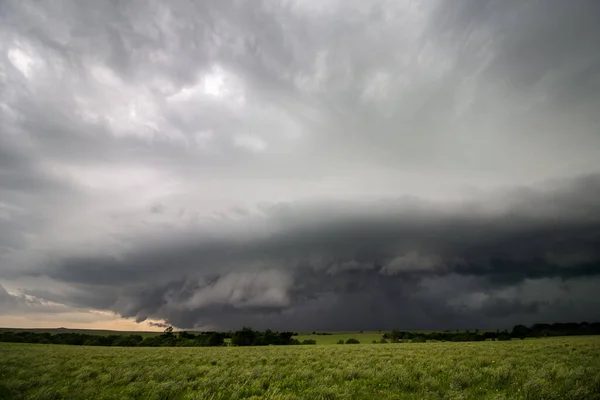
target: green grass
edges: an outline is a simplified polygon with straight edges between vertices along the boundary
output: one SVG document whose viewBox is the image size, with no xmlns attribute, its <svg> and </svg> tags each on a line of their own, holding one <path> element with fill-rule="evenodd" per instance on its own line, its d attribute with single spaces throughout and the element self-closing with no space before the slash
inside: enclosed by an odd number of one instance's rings
<svg viewBox="0 0 600 400">
<path fill-rule="evenodd" d="M 583 399 L 600 399 L 600 337 L 571 337 L 503 342 L 444 343 L 311 346 L 192 348 L 128 348 L 14 344 L 0 343 L 0 399 L 237 399 L 241 398 L 268 399 Z"/>
</svg>

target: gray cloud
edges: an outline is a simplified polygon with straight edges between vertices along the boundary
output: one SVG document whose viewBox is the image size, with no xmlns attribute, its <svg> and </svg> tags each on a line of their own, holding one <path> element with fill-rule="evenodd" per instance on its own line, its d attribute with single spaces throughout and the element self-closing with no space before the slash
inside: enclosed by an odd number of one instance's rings
<svg viewBox="0 0 600 400">
<path fill-rule="evenodd" d="M 213 238 L 206 240 L 201 230 L 195 228 L 172 233 L 171 240 L 139 237 L 130 245 L 132 250 L 111 256 L 72 257 L 67 254 L 55 254 L 54 262 L 29 272 L 36 276 L 40 274 L 76 287 L 93 288 L 92 295 L 78 297 L 34 291 L 30 294 L 60 302 L 110 309 L 128 317 L 164 319 L 183 327 L 216 324 L 231 327 L 242 321 L 285 326 L 284 322 L 300 327 L 304 317 L 307 325 L 337 326 L 334 322 L 344 315 L 351 320 L 338 323 L 347 328 L 363 325 L 389 327 L 390 321 L 399 321 L 412 327 L 442 327 L 467 312 L 459 300 L 476 301 L 480 307 L 464 323 L 492 326 L 497 318 L 523 313 L 529 315 L 542 308 L 537 300 L 523 300 L 521 294 L 511 293 L 498 297 L 499 292 L 540 280 L 575 281 L 582 278 L 598 280 L 600 256 L 600 210 L 597 203 L 580 201 L 600 196 L 600 175 L 556 185 L 552 190 L 516 190 L 497 200 L 486 198 L 478 203 L 437 204 L 403 200 L 372 203 L 294 204 L 268 206 L 233 221 L 222 219 L 212 227 Z M 478 279 L 477 285 L 440 296 L 422 284 L 423 280 L 431 279 L 454 286 L 453 279 Z M 407 306 L 420 316 L 405 319 Z M 350 318 L 351 312 L 365 310 L 361 319 Z M 303 311 L 318 306 L 320 311 Z M 600 311 L 595 305 L 591 313 Z"/>
<path fill-rule="evenodd" d="M 16 294 L 9 293 L 4 287 L 0 286 L 0 312 L 4 315 L 26 315 L 31 313 L 56 314 L 66 313 L 75 310 L 60 304 L 55 303 L 37 298 L 33 296 L 20 293 Z"/>
<path fill-rule="evenodd" d="M 600 56 L 594 39 L 600 35 L 596 1 L 502 3 L 466 0 L 453 2 L 209 2 L 141 2 L 123 3 L 63 2 L 61 7 L 6 1 L 0 5 L 0 270 L 3 285 L 43 300 L 74 307 L 114 311 L 125 317 L 161 319 L 181 327 L 204 326 L 234 328 L 244 324 L 276 328 L 368 329 L 378 327 L 436 328 L 508 324 L 540 319 L 598 318 L 600 308 L 585 283 L 598 281 L 600 210 L 596 201 L 600 192 L 599 82 Z M 1 301 L 14 301 L 13 295 L 0 293 Z"/>
</svg>

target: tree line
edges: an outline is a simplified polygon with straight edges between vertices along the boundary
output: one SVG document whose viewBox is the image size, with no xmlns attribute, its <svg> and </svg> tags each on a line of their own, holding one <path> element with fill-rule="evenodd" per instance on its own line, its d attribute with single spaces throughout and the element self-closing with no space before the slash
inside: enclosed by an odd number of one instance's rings
<svg viewBox="0 0 600 400">
<path fill-rule="evenodd" d="M 149 347 L 211 347 L 228 345 L 237 346 L 295 345 L 302 345 L 317 344 L 314 340 L 300 340 L 293 338 L 297 333 L 291 332 L 256 331 L 251 328 L 246 327 L 234 332 L 206 332 L 194 333 L 185 331 L 174 332 L 172 327 L 168 327 L 161 335 L 143 336 L 139 334 L 119 335 L 97 335 L 73 332 L 64 332 L 53 334 L 46 332 L 42 333 L 26 331 L 15 332 L 9 331 L 0 331 L 0 342 L 24 343 L 57 344 L 95 346 Z"/>
<path fill-rule="evenodd" d="M 481 332 L 478 330 L 473 331 L 453 332 L 449 331 L 435 332 L 418 332 L 394 330 L 384 333 L 379 343 L 386 343 L 440 341 L 465 342 L 470 341 L 500 340 L 499 341 L 516 339 L 535 338 L 558 336 L 595 335 L 600 335 L 600 322 L 589 323 L 587 322 L 579 323 L 565 323 L 543 324 L 535 324 L 529 327 L 522 325 L 515 325 L 511 331 L 503 330 Z"/>
<path fill-rule="evenodd" d="M 510 335 L 514 338 L 540 337 L 561 336 L 590 335 L 600 335 L 600 322 L 588 323 L 590 322 L 583 322 L 579 323 L 565 323 L 543 324 L 535 324 L 530 327 L 522 325 L 515 325 Z"/>
<path fill-rule="evenodd" d="M 511 340 L 511 335 L 507 330 L 492 332 L 480 332 L 478 329 L 473 332 L 468 331 L 462 332 L 452 332 L 448 331 L 438 332 L 415 332 L 407 331 L 393 330 L 388 333 L 384 333 L 379 343 L 400 343 L 405 342 L 420 343 L 430 341 L 440 341 L 463 342 L 494 340 Z"/>
<path fill-rule="evenodd" d="M 172 327 L 168 327 L 161 335 L 143 336 L 139 334 L 107 335 L 99 335 L 71 332 L 63 332 L 54 334 L 25 331 L 16 332 L 8 331 L 0 331 L 0 342 L 80 345 L 93 346 L 156 347 L 166 346 L 191 347 L 205 346 L 209 347 L 230 345 L 235 346 L 299 345 L 314 345 L 317 341 L 310 339 L 300 341 L 293 337 L 299 334 L 292 332 L 257 331 L 247 326 L 233 332 L 204 332 L 194 333 L 185 331 L 175 332 Z M 511 331 L 503 330 L 481 332 L 477 330 L 471 331 L 457 331 L 419 332 L 394 330 L 384 333 L 378 343 L 388 343 L 440 341 L 465 342 L 470 341 L 505 340 L 559 336 L 588 335 L 600 335 L 600 322 L 590 323 L 572 323 L 536 324 L 529 327 L 524 325 L 515 325 Z M 337 344 L 358 344 L 358 340 L 352 338 L 345 341 L 341 340 Z M 331 333 L 322 333 L 322 335 L 331 335 Z"/>
</svg>

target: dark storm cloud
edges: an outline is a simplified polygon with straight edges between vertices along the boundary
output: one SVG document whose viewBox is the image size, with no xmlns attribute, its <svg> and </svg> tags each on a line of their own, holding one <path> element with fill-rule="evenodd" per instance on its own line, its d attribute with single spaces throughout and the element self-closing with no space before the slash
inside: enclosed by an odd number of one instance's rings
<svg viewBox="0 0 600 400">
<path fill-rule="evenodd" d="M 186 328 L 194 326 L 338 329 L 492 327 L 535 319 L 600 318 L 600 306 L 591 287 L 599 282 L 600 243 L 600 138 L 598 134 L 600 99 L 599 5 L 594 1 L 459 1 L 447 2 L 376 1 L 272 2 L 64 2 L 60 4 L 5 1 L 0 4 L 0 280 L 6 287 L 22 289 L 30 298 L 0 290 L 3 303 L 50 300 L 72 307 L 111 310 L 135 320 L 158 319 Z"/>
<path fill-rule="evenodd" d="M 169 326 L 169 325 L 165 323 L 161 323 L 149 322 L 148 324 L 153 327 L 164 328 L 170 327 Z"/>
<path fill-rule="evenodd" d="M 555 183 L 545 190 L 524 189 L 495 193 L 500 199 L 441 207 L 416 200 L 401 200 L 362 204 L 294 204 L 269 206 L 232 223 L 224 221 L 214 226 L 214 232 L 229 224 L 221 238 L 205 240 L 201 231 L 180 231 L 174 240 L 157 244 L 138 237 L 132 251 L 110 257 L 72 257 L 60 255 L 35 273 L 76 286 L 93 287 L 93 296 L 78 299 L 76 303 L 95 308 L 109 308 L 127 317 L 163 319 L 185 328 L 200 324 L 233 327 L 242 321 L 283 326 L 287 323 L 335 327 L 389 326 L 390 321 L 400 321 L 413 327 L 441 327 L 452 322 L 465 308 L 447 305 L 448 298 L 434 299 L 436 295 L 420 286 L 424 278 L 440 280 L 453 276 L 480 279 L 476 289 L 485 295 L 480 311 L 468 323 L 491 324 L 490 320 L 515 314 L 532 314 L 541 307 L 538 301 L 525 303 L 518 297 L 494 297 L 493 293 L 530 281 L 555 278 L 564 281 L 586 278 L 596 279 L 600 273 L 600 205 L 592 200 L 600 196 L 600 176 L 588 176 L 572 181 Z M 69 304 L 73 299 L 56 297 L 52 299 Z"/>
</svg>

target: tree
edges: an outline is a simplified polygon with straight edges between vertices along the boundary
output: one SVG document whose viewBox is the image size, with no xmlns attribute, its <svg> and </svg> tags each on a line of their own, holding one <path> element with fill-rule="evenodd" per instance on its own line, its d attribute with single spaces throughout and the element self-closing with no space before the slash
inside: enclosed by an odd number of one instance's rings
<svg viewBox="0 0 600 400">
<path fill-rule="evenodd" d="M 249 327 L 244 327 L 240 330 L 235 332 L 232 336 L 231 341 L 232 345 L 241 346 L 249 346 L 254 343 L 257 336 L 257 332 L 255 332 Z"/>
<path fill-rule="evenodd" d="M 390 334 L 389 333 L 389 338 L 392 343 L 397 343 L 400 341 L 402 334 L 399 330 L 392 330 Z"/>
<path fill-rule="evenodd" d="M 526 337 L 530 334 L 530 329 L 527 327 L 523 325 L 515 325 L 512 330 L 511 335 L 513 338 L 518 338 L 523 339 Z"/>
<path fill-rule="evenodd" d="M 136 346 L 140 343 L 141 343 L 143 339 L 141 335 L 120 335 L 120 337 L 115 340 L 112 344 L 114 346 L 123 346 L 127 347 Z"/>
<path fill-rule="evenodd" d="M 209 346 L 223 346 L 224 344 L 224 335 L 219 333 L 213 333 L 208 337 L 207 344 Z"/>
<path fill-rule="evenodd" d="M 190 339 L 195 339 L 195 335 L 193 333 L 189 333 L 185 331 L 181 331 L 179 332 L 178 333 L 178 338 L 183 339 L 192 340 Z"/>
</svg>

